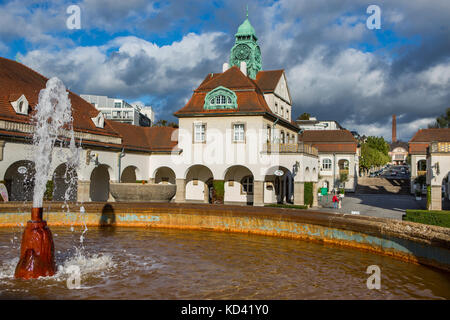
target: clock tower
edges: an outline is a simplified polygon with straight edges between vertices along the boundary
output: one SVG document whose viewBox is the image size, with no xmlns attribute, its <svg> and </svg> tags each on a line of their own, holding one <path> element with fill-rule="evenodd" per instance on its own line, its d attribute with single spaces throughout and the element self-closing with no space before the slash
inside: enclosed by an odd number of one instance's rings
<svg viewBox="0 0 450 320">
<path fill-rule="evenodd" d="M 235 44 L 231 50 L 230 59 L 230 66 L 236 66 L 239 68 L 242 61 L 245 61 L 247 66 L 247 74 L 250 78 L 255 79 L 258 72 L 262 69 L 262 65 L 261 54 L 260 49 L 257 43 L 257 39 L 254 28 L 253 28 L 248 19 L 248 8 L 247 11 L 247 17 L 245 21 L 240 25 L 237 32 L 235 36 Z"/>
</svg>

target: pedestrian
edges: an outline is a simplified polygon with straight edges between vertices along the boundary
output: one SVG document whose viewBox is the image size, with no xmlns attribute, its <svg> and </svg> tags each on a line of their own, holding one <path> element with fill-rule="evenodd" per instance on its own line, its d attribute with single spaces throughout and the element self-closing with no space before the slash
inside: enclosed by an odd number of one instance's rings
<svg viewBox="0 0 450 320">
<path fill-rule="evenodd" d="M 338 207 L 339 198 L 338 198 L 336 194 L 335 193 L 332 199 L 333 205 L 333 206 L 336 210 Z"/>
</svg>

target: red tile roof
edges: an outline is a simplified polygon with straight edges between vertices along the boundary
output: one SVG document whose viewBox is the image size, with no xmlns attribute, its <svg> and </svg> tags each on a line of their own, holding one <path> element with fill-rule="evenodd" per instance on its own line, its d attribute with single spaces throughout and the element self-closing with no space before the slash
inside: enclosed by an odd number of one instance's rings
<svg viewBox="0 0 450 320">
<path fill-rule="evenodd" d="M 83 140 L 83 144 L 113 147 L 131 149 L 139 151 L 170 151 L 176 147 L 178 141 L 172 141 L 172 136 L 178 136 L 174 134 L 175 128 L 161 127 L 141 127 L 105 120 L 104 128 L 97 128 L 90 118 L 97 116 L 99 112 L 95 107 L 74 93 L 68 91 L 72 107 L 73 124 L 75 131 L 91 133 L 99 135 L 122 138 L 122 144 L 100 143 L 101 142 Z M 46 83 L 48 79 L 31 69 L 15 61 L 0 57 L 0 120 L 4 120 L 23 123 L 30 123 L 31 115 L 38 100 L 40 90 L 46 87 Z M 29 102 L 31 110 L 30 115 L 21 115 L 16 113 L 10 102 L 17 100 L 23 93 Z M 13 136 L 21 138 L 30 138 L 31 134 L 0 130 L 0 135 L 7 136 Z"/>
<path fill-rule="evenodd" d="M 38 101 L 39 93 L 46 85 L 48 79 L 31 69 L 15 61 L 0 57 L 0 119 L 16 122 L 30 123 L 30 115 L 20 115 L 15 112 L 10 102 L 14 101 L 23 94 L 24 94 L 30 105 L 30 114 L 34 113 L 34 108 Z M 69 91 L 69 96 L 72 106 L 72 113 L 74 120 L 74 128 L 78 131 L 87 132 L 102 135 L 117 136 L 117 134 L 105 120 L 105 128 L 97 128 L 92 121 L 91 118 L 96 116 L 99 112 L 90 104 L 77 95 Z"/>
<path fill-rule="evenodd" d="M 357 140 L 353 136 L 350 131 L 346 130 L 306 130 L 301 134 L 299 136 L 299 141 L 309 144 L 317 148 L 319 152 L 324 153 L 336 152 L 339 153 L 356 153 L 357 149 Z"/>
<path fill-rule="evenodd" d="M 418 130 L 409 143 L 409 154 L 427 154 L 427 148 L 431 142 L 435 141 L 440 142 L 450 142 L 450 128 L 432 128 L 428 129 L 422 129 Z"/>
<path fill-rule="evenodd" d="M 283 74 L 284 70 L 271 70 L 267 71 L 259 71 L 256 77 L 256 82 L 260 88 L 263 92 L 274 92 L 275 89 L 280 79 Z"/>
<path fill-rule="evenodd" d="M 111 121 L 110 123 L 122 138 L 123 146 L 128 149 L 132 149 L 138 151 L 171 151 L 176 149 L 178 135 L 175 128 L 169 127 L 141 127 L 119 122 Z"/>
<path fill-rule="evenodd" d="M 175 116 L 180 117 L 204 115 L 246 115 L 257 114 L 269 116 L 274 119 L 279 118 L 279 123 L 283 123 L 294 130 L 298 129 L 297 124 L 293 121 L 288 121 L 273 113 L 267 104 L 262 90 L 254 80 L 246 76 L 235 65 L 222 73 L 216 73 L 208 75 L 194 92 L 191 98 L 183 108 L 174 113 Z M 204 110 L 205 98 L 208 92 L 220 86 L 222 86 L 234 91 L 237 97 L 237 109 Z M 276 78 L 275 75 L 281 76 L 282 70 L 266 71 L 267 76 L 263 76 L 265 85 L 270 86 L 270 81 Z"/>
</svg>

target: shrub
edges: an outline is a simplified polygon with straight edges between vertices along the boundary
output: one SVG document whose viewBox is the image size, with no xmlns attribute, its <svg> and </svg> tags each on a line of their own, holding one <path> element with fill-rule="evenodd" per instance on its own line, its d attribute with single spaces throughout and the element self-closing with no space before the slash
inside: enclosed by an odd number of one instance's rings
<svg viewBox="0 0 450 320">
<path fill-rule="evenodd" d="M 305 182 L 304 187 L 304 204 L 311 207 L 313 203 L 313 183 L 311 182 Z"/>
<path fill-rule="evenodd" d="M 223 203 L 224 201 L 224 181 L 222 180 L 214 180 L 213 183 L 213 187 L 212 202 L 215 203 Z"/>
<path fill-rule="evenodd" d="M 431 205 L 431 186 L 429 186 L 431 185 L 427 186 L 427 209 L 429 209 Z"/>
<path fill-rule="evenodd" d="M 51 201 L 53 197 L 53 191 L 54 185 L 53 180 L 49 180 L 48 182 L 47 180 L 46 189 L 44 195 L 44 200 Z"/>
<path fill-rule="evenodd" d="M 441 211 L 419 210 L 413 210 L 407 209 L 405 215 L 401 218 L 405 221 L 408 221 L 444 227 L 450 228 L 450 211 Z"/>
</svg>

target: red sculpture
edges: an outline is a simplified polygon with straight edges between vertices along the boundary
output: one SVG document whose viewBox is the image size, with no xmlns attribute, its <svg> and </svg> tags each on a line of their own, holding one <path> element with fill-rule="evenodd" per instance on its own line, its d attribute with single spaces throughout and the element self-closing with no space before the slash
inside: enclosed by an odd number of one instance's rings
<svg viewBox="0 0 450 320">
<path fill-rule="evenodd" d="M 56 271 L 56 265 L 54 259 L 54 245 L 51 232 L 47 225 L 46 221 L 42 220 L 43 208 L 32 208 L 31 221 L 28 222 L 23 235 L 21 246 L 21 250 L 20 259 L 16 267 L 15 273 L 15 277 L 25 279 L 37 278 L 41 276 L 53 276 Z"/>
</svg>

